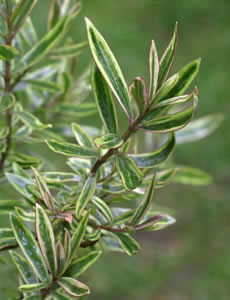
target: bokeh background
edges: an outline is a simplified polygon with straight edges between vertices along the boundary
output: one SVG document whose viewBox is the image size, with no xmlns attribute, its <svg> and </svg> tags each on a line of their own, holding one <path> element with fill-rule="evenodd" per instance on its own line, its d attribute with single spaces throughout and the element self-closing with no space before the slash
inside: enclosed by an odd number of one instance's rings
<svg viewBox="0 0 230 300">
<path fill-rule="evenodd" d="M 176 21 L 179 21 L 179 42 L 173 71 L 176 71 L 185 64 L 198 57 L 202 57 L 201 69 L 196 81 L 200 91 L 200 100 L 197 117 L 221 111 L 225 116 L 225 121 L 217 131 L 206 139 L 185 145 L 177 146 L 175 156 L 176 162 L 202 168 L 214 176 L 214 184 L 204 187 L 196 187 L 176 185 L 170 185 L 156 193 L 155 202 L 170 209 L 177 218 L 177 224 L 163 231 L 138 235 L 142 248 L 138 255 L 130 258 L 120 254 L 106 254 L 88 271 L 86 279 L 92 288 L 92 294 L 88 299 L 115 300 L 230 300 L 230 174 L 229 170 L 230 162 L 230 84 L 230 0 L 193 0 L 189 1 L 181 0 L 168 1 L 160 0 L 84 0 L 82 11 L 70 32 L 75 41 L 85 40 L 86 34 L 83 17 L 87 16 L 93 21 L 109 43 L 118 60 L 128 82 L 137 76 L 143 76 L 148 82 L 148 56 L 151 39 L 155 40 L 161 54 L 170 40 Z M 33 20 L 41 36 L 46 30 L 46 21 L 50 0 L 40 0 L 33 13 Z M 79 64 L 80 70 L 89 60 L 90 54 L 88 50 Z M 2 289 L 5 282 L 1 282 Z"/>
</svg>

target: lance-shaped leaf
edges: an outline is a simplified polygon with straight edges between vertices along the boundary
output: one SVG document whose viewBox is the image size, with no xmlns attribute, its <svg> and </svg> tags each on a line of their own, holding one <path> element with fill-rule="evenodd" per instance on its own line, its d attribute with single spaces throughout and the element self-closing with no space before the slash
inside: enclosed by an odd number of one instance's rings
<svg viewBox="0 0 230 300">
<path fill-rule="evenodd" d="M 195 168 L 185 166 L 181 166 L 178 170 L 174 176 L 172 180 L 173 182 L 178 183 L 193 185 L 206 185 L 211 183 L 212 181 L 212 176 L 206 172 L 202 170 Z"/>
<path fill-rule="evenodd" d="M 48 140 L 46 142 L 49 148 L 53 151 L 57 153 L 63 154 L 63 155 L 76 157 L 83 158 L 89 158 L 98 157 L 98 152 L 89 148 L 85 147 L 84 147 L 70 143 L 56 141 L 54 140 Z"/>
<path fill-rule="evenodd" d="M 64 274 L 64 276 L 69 277 L 76 278 L 87 270 L 91 265 L 95 263 L 100 256 L 102 252 L 100 251 L 93 251 L 88 254 L 88 255 L 78 258 L 72 262 L 72 263 L 68 268 Z"/>
<path fill-rule="evenodd" d="M 30 264 L 34 272 L 42 282 L 49 282 L 49 278 L 48 271 L 47 269 L 40 250 L 38 245 L 33 235 L 19 217 L 15 216 L 16 215 L 11 215 L 11 223 L 14 234 L 17 241 L 23 253 Z"/>
<path fill-rule="evenodd" d="M 14 234 L 11 228 L 0 228 L 0 249 L 3 249 L 9 245 L 9 246 L 14 245 L 16 245 L 17 244 L 15 238 Z"/>
<path fill-rule="evenodd" d="M 72 237 L 71 243 L 71 247 L 68 259 L 69 263 L 74 258 L 83 238 L 84 238 L 85 233 L 89 216 L 89 211 L 81 220 L 78 225 Z"/>
<path fill-rule="evenodd" d="M 73 173 L 61 172 L 46 172 L 42 174 L 44 179 L 45 179 L 47 183 L 55 183 L 72 182 L 81 181 L 81 177 Z"/>
<path fill-rule="evenodd" d="M 98 147 L 104 149 L 116 148 L 122 145 L 123 144 L 123 140 L 119 135 L 113 134 L 107 134 L 103 136 L 95 139 L 95 142 Z"/>
<path fill-rule="evenodd" d="M 9 212 L 13 212 L 16 205 L 17 206 L 23 206 L 25 207 L 26 205 L 24 201 L 20 200 L 1 200 L 0 203 L 0 215 L 10 214 L 9 213 Z"/>
<path fill-rule="evenodd" d="M 95 150 L 96 149 L 95 145 L 93 141 L 90 137 L 78 124 L 74 123 L 72 123 L 72 130 L 75 137 L 77 141 L 80 146 L 84 146 Z"/>
<path fill-rule="evenodd" d="M 139 170 L 134 160 L 123 154 L 117 152 L 116 157 L 116 165 L 124 186 L 126 190 L 132 190 L 134 189 L 140 184 L 143 177 L 143 173 Z"/>
<path fill-rule="evenodd" d="M 199 140 L 204 138 L 208 136 L 214 132 L 221 124 L 223 121 L 223 115 L 219 114 L 212 114 L 214 115 L 209 115 L 191 122 L 184 128 L 176 133 L 176 135 L 177 143 L 180 144 L 187 143 Z"/>
<path fill-rule="evenodd" d="M 96 189 L 96 177 L 94 176 L 89 176 L 84 185 L 78 199 L 77 200 L 75 211 L 77 218 L 80 218 L 87 204 L 90 200 L 94 194 Z"/>
<path fill-rule="evenodd" d="M 0 95 L 0 112 L 4 112 L 5 111 L 13 106 L 15 102 L 15 98 L 13 94 L 2 94 L 4 95 Z"/>
<path fill-rule="evenodd" d="M 13 59 L 18 55 L 19 55 L 19 53 L 17 49 L 13 47 L 5 45 L 0 45 L 0 60 L 9 61 Z"/>
<path fill-rule="evenodd" d="M 104 125 L 107 132 L 116 134 L 118 132 L 118 128 L 116 112 L 115 107 L 110 89 L 107 83 L 103 77 L 100 71 L 96 65 L 95 64 L 92 68 L 92 74 L 91 78 L 93 91 L 94 92 L 94 96 L 101 119 Z"/>
<path fill-rule="evenodd" d="M 31 1 L 25 0 L 21 0 L 17 5 L 16 9 L 13 12 L 11 19 L 12 28 L 14 32 L 18 31 L 19 29 L 25 21 L 27 17 L 30 13 L 33 8 L 36 4 L 38 0 L 29 0 Z"/>
<path fill-rule="evenodd" d="M 48 285 L 44 283 L 32 283 L 34 284 L 30 284 L 20 285 L 19 287 L 19 291 L 24 292 L 22 293 L 27 293 L 39 291 L 42 289 L 44 289 L 48 287 Z"/>
<path fill-rule="evenodd" d="M 31 47 L 37 43 L 38 39 L 38 37 L 32 21 L 30 17 L 27 17 L 27 18 L 21 30 L 20 29 L 20 33 L 27 44 L 31 46 Z"/>
<path fill-rule="evenodd" d="M 130 120 L 133 114 L 132 102 L 129 94 L 127 85 L 124 78 L 120 68 L 113 54 L 108 45 L 102 36 L 91 22 L 89 19 L 85 18 L 90 49 L 95 62 L 96 63 L 104 78 L 106 80 L 120 104 L 123 109 L 127 115 Z"/>
<path fill-rule="evenodd" d="M 164 133 L 178 130 L 186 126 L 190 121 L 193 117 L 195 110 L 195 105 L 192 105 L 192 106 L 180 112 L 174 114 L 170 114 L 165 116 L 159 117 L 152 120 L 141 123 L 139 127 L 145 130 L 158 133 Z"/>
<path fill-rule="evenodd" d="M 15 211 L 16 213 L 23 221 L 28 222 L 35 223 L 35 213 L 30 211 L 31 212 L 28 212 L 24 210 L 20 207 L 15 207 Z"/>
<path fill-rule="evenodd" d="M 52 127 L 52 125 L 50 124 L 44 124 L 36 117 L 30 113 L 28 112 L 22 111 L 24 112 L 19 112 L 15 113 L 20 119 L 24 124 L 31 128 L 35 130 L 44 130 L 44 129 Z"/>
<path fill-rule="evenodd" d="M 37 295 L 33 295 L 23 298 L 23 300 L 42 300 L 41 296 Z"/>
<path fill-rule="evenodd" d="M 62 277 L 62 278 L 57 281 L 57 282 L 70 296 L 74 297 L 78 297 L 90 294 L 90 290 L 88 286 L 77 280 L 72 278 L 66 277 Z"/>
<path fill-rule="evenodd" d="M 57 259 L 55 241 L 53 229 L 50 221 L 47 215 L 43 209 L 39 204 L 36 204 L 36 231 L 40 248 L 47 266 L 51 272 L 51 273 L 55 275 L 57 271 Z"/>
<path fill-rule="evenodd" d="M 71 45 L 67 45 L 63 47 L 60 47 L 51 51 L 50 54 L 51 57 L 54 58 L 68 58 L 75 57 L 82 53 L 82 50 L 86 48 L 88 44 L 87 41 L 86 42 L 82 42 L 77 44 Z"/>
<path fill-rule="evenodd" d="M 131 157 L 139 168 L 151 168 L 160 164 L 164 162 L 170 157 L 173 152 L 174 151 L 176 142 L 175 137 L 173 133 L 171 133 L 167 142 L 158 150 L 151 153 L 135 154 L 129 154 L 129 157 Z"/>
<path fill-rule="evenodd" d="M 104 201 L 96 196 L 93 196 L 92 201 L 100 211 L 106 218 L 111 225 L 113 221 L 113 218 L 112 213 L 109 207 L 105 202 L 106 201 Z"/>
<path fill-rule="evenodd" d="M 149 102 L 151 103 L 155 95 L 156 94 L 158 81 L 159 69 L 160 68 L 158 55 L 155 43 L 152 39 L 149 57 L 149 68 L 150 74 L 149 93 Z"/>
<path fill-rule="evenodd" d="M 149 209 L 151 205 L 154 193 L 155 183 L 155 176 L 153 176 L 153 177 L 145 194 L 145 195 L 137 208 L 135 212 L 131 221 L 130 220 L 130 225 L 133 226 L 137 225 L 143 218 Z"/>
<path fill-rule="evenodd" d="M 66 258 L 64 246 L 62 245 L 60 241 L 58 241 L 56 245 L 57 258 L 58 266 L 58 275 L 60 276 L 64 271 L 67 266 L 66 262 Z"/>
<path fill-rule="evenodd" d="M 62 87 L 56 83 L 51 81 L 43 80 L 24 80 L 22 81 L 30 84 L 35 88 L 41 90 L 47 91 L 53 93 L 58 93 L 62 92 Z"/>
<path fill-rule="evenodd" d="M 138 108 L 140 114 L 142 115 L 146 108 L 146 106 L 148 103 L 148 96 L 146 86 L 144 79 L 140 77 L 136 77 L 132 82 L 129 87 L 129 91 L 131 96 L 133 100 L 136 104 Z"/>
<path fill-rule="evenodd" d="M 44 58 L 62 36 L 65 30 L 67 22 L 67 17 L 63 17 L 56 25 L 56 26 L 51 29 L 35 46 L 31 48 L 32 49 L 21 58 L 19 65 L 15 67 L 17 68 L 26 68 L 30 67 L 39 62 Z M 25 0 L 25 2 L 29 2 L 27 1 Z"/>
<path fill-rule="evenodd" d="M 160 66 L 158 82 L 158 88 L 160 88 L 164 82 L 166 80 L 172 66 L 175 54 L 177 44 L 178 36 L 178 25 L 176 22 L 176 24 L 173 36 L 171 40 L 160 61 Z"/>
<path fill-rule="evenodd" d="M 10 253 L 12 260 L 16 266 L 21 276 L 26 283 L 29 284 L 37 283 L 38 281 L 37 277 L 36 277 L 32 271 L 30 266 L 27 260 L 25 259 L 20 255 L 16 252 L 11 250 Z"/>
<path fill-rule="evenodd" d="M 71 116 L 77 118 L 81 118 L 90 116 L 96 113 L 97 111 L 95 103 L 91 103 L 69 104 L 68 103 L 60 105 L 60 113 L 64 115 Z"/>
<path fill-rule="evenodd" d="M 166 215 L 161 214 L 157 214 L 159 215 L 156 215 L 152 217 L 148 218 L 143 222 L 139 224 L 138 224 L 134 227 L 135 231 L 140 231 L 153 226 L 155 224 L 163 220 L 164 218 L 165 220 Z"/>
<path fill-rule="evenodd" d="M 135 254 L 139 251 L 140 247 L 136 241 L 128 234 L 124 233 L 116 233 L 116 235 L 118 238 L 121 246 L 126 253 L 127 254 L 130 256 L 134 255 Z"/>
<path fill-rule="evenodd" d="M 145 224 L 145 222 L 139 225 L 141 226 L 136 230 L 147 231 L 155 231 L 164 229 L 171 225 L 172 225 L 177 221 L 172 216 L 166 215 L 164 213 L 163 218 L 162 218 L 156 222 L 155 222 L 151 224 L 152 220 L 152 218 L 151 217 L 149 221 L 147 220 Z M 149 226 L 145 226 L 143 225 L 147 225 L 148 222 L 149 224 Z M 157 216 L 156 217 L 157 219 Z"/>
</svg>

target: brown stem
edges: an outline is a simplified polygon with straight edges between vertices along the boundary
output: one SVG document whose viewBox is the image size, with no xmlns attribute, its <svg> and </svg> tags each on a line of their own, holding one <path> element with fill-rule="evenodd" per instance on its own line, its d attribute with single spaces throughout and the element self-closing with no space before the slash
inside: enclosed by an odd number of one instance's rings
<svg viewBox="0 0 230 300">
<path fill-rule="evenodd" d="M 93 227 L 98 229 L 102 229 L 108 231 L 116 233 L 116 232 L 121 233 L 122 233 L 126 232 L 125 228 L 117 228 L 106 226 L 96 224 L 90 221 L 88 221 L 88 225 L 92 226 Z"/>
</svg>

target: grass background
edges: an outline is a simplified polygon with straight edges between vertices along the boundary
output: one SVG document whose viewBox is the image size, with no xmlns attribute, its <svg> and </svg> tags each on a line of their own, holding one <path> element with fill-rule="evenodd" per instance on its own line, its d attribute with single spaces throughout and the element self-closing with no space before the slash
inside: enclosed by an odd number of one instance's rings
<svg viewBox="0 0 230 300">
<path fill-rule="evenodd" d="M 230 208 L 229 193 L 230 177 L 229 172 L 230 154 L 230 138 L 229 134 L 230 122 L 230 94 L 229 90 L 230 66 L 229 54 L 230 46 L 230 0 L 193 0 L 189 1 L 181 0 L 124 0 L 120 1 L 106 0 L 84 0 L 82 11 L 70 32 L 75 41 L 85 40 L 86 35 L 83 17 L 87 16 L 93 21 L 109 43 L 119 61 L 128 83 L 136 76 L 142 76 L 148 81 L 148 55 L 151 39 L 155 40 L 161 54 L 172 34 L 175 22 L 179 21 L 179 42 L 173 72 L 197 57 L 202 57 L 201 69 L 196 81 L 200 91 L 200 101 L 197 117 L 211 113 L 222 112 L 225 116 L 225 121 L 219 130 L 211 136 L 201 141 L 186 145 L 177 146 L 175 156 L 177 162 L 201 168 L 211 173 L 214 177 L 214 182 L 211 186 L 197 188 L 188 186 L 171 185 L 157 192 L 155 202 L 176 212 L 177 224 L 164 231 L 137 236 L 143 248 L 138 255 L 130 258 L 119 254 L 105 254 L 87 274 L 86 280 L 92 288 L 92 294 L 88 299 L 161 300 L 228 300 L 230 292 Z M 40 0 L 33 13 L 34 22 L 41 35 L 46 31 L 46 18 L 50 1 Z M 0 284 L 1 291 L 8 285 L 13 286 L 13 277 Z M 83 57 L 79 69 L 88 62 L 90 55 L 88 51 Z"/>
</svg>

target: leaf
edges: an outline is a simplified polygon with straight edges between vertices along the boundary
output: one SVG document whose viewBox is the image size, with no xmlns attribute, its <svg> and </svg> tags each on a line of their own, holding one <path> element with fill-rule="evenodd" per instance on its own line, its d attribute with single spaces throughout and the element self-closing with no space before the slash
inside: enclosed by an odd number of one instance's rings
<svg viewBox="0 0 230 300">
<path fill-rule="evenodd" d="M 135 162 L 138 168 L 151 168 L 156 166 L 164 162 L 171 156 L 174 151 L 176 142 L 175 137 L 173 133 L 172 132 L 169 136 L 168 141 L 158 150 L 151 153 L 135 154 L 129 154 L 129 158 L 130 156 Z"/>
<path fill-rule="evenodd" d="M 62 91 L 62 87 L 56 83 L 51 81 L 43 80 L 24 80 L 22 81 L 30 84 L 35 88 L 42 90 L 47 91 L 54 93 L 61 93 Z"/>
<path fill-rule="evenodd" d="M 94 65 L 92 69 L 92 74 L 91 78 L 93 91 L 94 92 L 94 96 L 101 119 L 108 133 L 112 133 L 116 134 L 118 131 L 118 127 L 117 120 L 116 111 L 111 92 L 109 87 L 107 83 L 103 77 L 100 71 L 96 65 Z"/>
<path fill-rule="evenodd" d="M 16 252 L 11 250 L 8 252 L 10 252 L 11 258 L 12 260 L 16 266 L 20 274 L 20 275 L 26 283 L 30 284 L 39 282 L 37 278 L 32 271 L 30 266 L 27 260 L 25 259 L 20 255 Z"/>
<path fill-rule="evenodd" d="M 60 113 L 64 115 L 70 116 L 76 118 L 80 118 L 87 117 L 93 115 L 97 112 L 95 103 L 90 103 L 70 104 L 66 103 L 60 105 Z"/>
<path fill-rule="evenodd" d="M 110 87 L 121 106 L 127 115 L 130 120 L 133 114 L 132 103 L 125 80 L 118 64 L 114 56 L 106 42 L 102 36 L 88 18 L 85 18 L 89 43 L 92 55 L 97 66 Z"/>
<path fill-rule="evenodd" d="M 208 136 L 214 132 L 221 124 L 223 122 L 223 118 L 224 118 L 222 114 L 212 114 L 214 115 L 209 115 L 192 121 L 184 128 L 176 133 L 176 139 L 178 144 L 188 143 L 202 139 Z"/>
<path fill-rule="evenodd" d="M 35 130 L 44 130 L 44 129 L 52 127 L 52 125 L 50 124 L 44 124 L 36 117 L 30 113 L 28 112 L 22 111 L 24 112 L 17 112 L 15 113 L 20 119 L 24 124 L 31 128 Z"/>
<path fill-rule="evenodd" d="M 83 216 L 76 229 L 72 237 L 71 243 L 71 247 L 70 252 L 68 257 L 68 261 L 71 262 L 71 261 L 74 257 L 75 256 L 78 249 L 84 236 L 86 229 L 89 216 L 89 212 Z"/>
<path fill-rule="evenodd" d="M 43 209 L 39 204 L 36 204 L 36 231 L 38 240 L 42 254 L 47 266 L 53 275 L 55 275 L 57 271 L 57 257 L 56 252 L 55 239 L 53 229 L 50 221 L 47 215 Z"/>
<path fill-rule="evenodd" d="M 164 100 L 169 98 L 168 96 L 170 92 L 175 86 L 177 83 L 179 78 L 179 74 L 175 74 L 167 80 L 159 90 L 156 95 L 154 99 L 153 100 L 154 105 Z"/>
<path fill-rule="evenodd" d="M 42 174 L 44 179 L 45 179 L 47 183 L 56 183 L 71 182 L 76 182 L 81 181 L 81 177 L 73 173 L 61 172 L 46 172 Z"/>
<path fill-rule="evenodd" d="M 15 211 L 16 213 L 23 221 L 28 222 L 35 223 L 35 213 L 33 212 L 28 212 L 24 210 L 20 207 L 15 207 Z"/>
<path fill-rule="evenodd" d="M 134 227 L 135 231 L 139 231 L 144 230 L 147 228 L 151 227 L 161 221 L 166 218 L 166 216 L 162 214 L 157 214 L 159 215 L 156 215 L 152 217 L 148 218 L 143 222 L 142 223 L 137 225 Z"/>
<path fill-rule="evenodd" d="M 140 247 L 136 241 L 128 234 L 122 233 L 116 233 L 116 235 L 118 238 L 121 246 L 126 253 L 127 254 L 130 256 L 134 255 L 135 254 L 139 251 Z"/>
<path fill-rule="evenodd" d="M 32 47 L 30 51 L 23 56 L 18 66 L 16 66 L 16 69 L 20 68 L 28 68 L 41 61 L 49 52 L 60 39 L 62 36 L 65 30 L 67 22 L 67 17 L 63 17 L 56 25 L 56 26 L 51 29 L 37 44 Z M 24 0 L 24 2 L 29 2 L 26 0 Z"/>
<path fill-rule="evenodd" d="M 22 201 L 18 200 L 0 200 L 0 215 L 4 215 L 9 214 L 9 213 L 14 211 L 15 206 L 25 206 L 25 202 L 21 200 Z"/>
<path fill-rule="evenodd" d="M 74 297 L 78 297 L 90 294 L 90 291 L 88 286 L 75 279 L 66 277 L 63 277 L 56 282 L 70 295 Z"/>
<path fill-rule="evenodd" d="M 132 82 L 129 87 L 129 91 L 131 96 L 133 100 L 136 104 L 138 108 L 140 115 L 142 115 L 146 108 L 146 106 L 148 103 L 148 96 L 146 86 L 144 79 L 140 77 L 136 77 Z"/>
<path fill-rule="evenodd" d="M 33 45 L 37 43 L 38 39 L 38 37 L 35 29 L 31 19 L 30 17 L 27 17 L 25 22 L 21 30 L 20 29 L 20 33 L 25 41 L 26 41 L 26 43 L 32 47 Z"/>
<path fill-rule="evenodd" d="M 101 212 L 106 218 L 111 225 L 113 222 L 113 218 L 112 213 L 109 207 L 105 202 L 106 201 L 104 201 L 96 196 L 93 196 L 92 201 Z"/>
<path fill-rule="evenodd" d="M 149 183 L 148 189 L 145 194 L 145 195 L 137 208 L 129 224 L 132 226 L 139 224 L 139 223 L 143 218 L 149 209 L 151 205 L 153 196 L 154 195 L 155 181 L 155 176 L 153 176 L 153 177 L 150 184 Z"/>
<path fill-rule="evenodd" d="M 150 74 L 149 93 L 149 103 L 151 103 L 155 95 L 156 94 L 158 81 L 159 69 L 160 68 L 158 55 L 155 43 L 152 39 L 149 57 L 149 68 Z"/>
<path fill-rule="evenodd" d="M 89 158 L 98 157 L 98 153 L 96 151 L 86 147 L 79 146 L 74 144 L 61 142 L 53 140 L 48 140 L 46 142 L 49 148 L 53 151 L 57 153 L 63 154 L 63 155 L 76 157 L 83 158 Z"/>
<path fill-rule="evenodd" d="M 59 276 L 62 275 L 67 266 L 66 256 L 64 247 L 63 246 L 59 240 L 56 245 L 57 258 L 58 266 L 58 274 Z"/>
<path fill-rule="evenodd" d="M 118 171 L 123 183 L 125 189 L 129 191 L 134 189 L 140 184 L 143 177 L 143 173 L 138 169 L 134 160 L 123 154 L 117 152 L 116 157 L 116 164 Z"/>
<path fill-rule="evenodd" d="M 15 57 L 19 55 L 19 53 L 17 49 L 13 47 L 6 45 L 0 45 L 0 60 L 9 61 L 15 58 Z"/>
<path fill-rule="evenodd" d="M 32 283 L 34 284 L 30 284 L 20 285 L 19 287 L 19 291 L 23 292 L 24 293 L 28 293 L 38 291 L 42 289 L 44 289 L 48 287 L 48 285 L 43 283 Z"/>
<path fill-rule="evenodd" d="M 67 46 L 57 48 L 51 51 L 49 55 L 53 58 L 58 58 L 56 59 L 63 58 L 70 58 L 75 57 L 82 53 L 82 50 L 86 48 L 88 44 L 87 41 L 72 45 L 65 45 Z"/>
<path fill-rule="evenodd" d="M 212 181 L 212 176 L 202 170 L 195 168 L 185 166 L 181 166 L 172 179 L 173 182 L 178 183 L 193 185 L 198 185 L 198 186 L 202 185 L 206 185 L 211 183 Z"/>
<path fill-rule="evenodd" d="M 105 135 L 95 139 L 95 142 L 98 147 L 102 149 L 104 149 L 117 148 L 123 144 L 123 140 L 119 135 L 113 134 L 107 134 Z"/>
<path fill-rule="evenodd" d="M 166 80 L 172 66 L 174 58 L 177 45 L 178 35 L 178 25 L 176 22 L 176 24 L 173 36 L 169 44 L 162 57 L 161 56 L 159 73 L 158 82 L 158 88 L 160 88 L 164 82 Z"/>
<path fill-rule="evenodd" d="M 25 21 L 28 15 L 29 16 L 31 12 L 31 11 L 36 4 L 38 0 L 29 0 L 31 1 L 25 0 L 20 0 L 22 1 L 18 2 L 17 6 L 13 13 L 11 17 L 11 22 L 13 31 L 16 32 L 17 32 Z"/>
<path fill-rule="evenodd" d="M 14 95 L 12 94 L 2 94 L 4 95 L 0 95 L 0 112 L 3 112 L 10 108 L 14 105 L 16 100 L 15 99 Z"/>
<path fill-rule="evenodd" d="M 151 225 L 148 227 L 143 228 L 142 231 L 155 231 L 164 229 L 171 225 L 172 225 L 177 221 L 174 218 L 168 215 L 164 215 L 164 219 L 163 217 L 160 221 L 158 221 L 152 225 Z"/>
<path fill-rule="evenodd" d="M 87 270 L 91 265 L 95 263 L 100 256 L 102 252 L 100 251 L 91 251 L 88 255 L 78 258 L 72 262 L 72 263 L 68 268 L 64 274 L 64 276 L 69 277 L 76 278 Z"/>
<path fill-rule="evenodd" d="M 17 241 L 23 253 L 30 264 L 34 272 L 39 278 L 42 282 L 49 283 L 49 278 L 48 271 L 47 269 L 38 245 L 33 235 L 21 220 L 20 218 L 14 215 L 11 215 L 11 223 L 14 234 Z"/>
<path fill-rule="evenodd" d="M 11 228 L 0 228 L 0 239 L 1 241 L 5 240 L 10 241 L 8 240 L 12 240 L 16 241 L 15 240 L 14 234 Z"/>
<path fill-rule="evenodd" d="M 96 189 L 96 180 L 95 176 L 89 176 L 84 185 L 79 196 L 77 201 L 75 210 L 75 214 L 77 218 L 80 218 L 87 204 L 90 200 L 94 194 Z"/>
<path fill-rule="evenodd" d="M 77 141 L 80 146 L 84 146 L 94 150 L 96 149 L 95 145 L 93 141 L 90 137 L 78 124 L 74 123 L 72 123 L 72 130 Z"/>
</svg>

